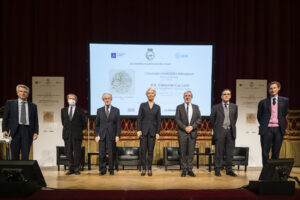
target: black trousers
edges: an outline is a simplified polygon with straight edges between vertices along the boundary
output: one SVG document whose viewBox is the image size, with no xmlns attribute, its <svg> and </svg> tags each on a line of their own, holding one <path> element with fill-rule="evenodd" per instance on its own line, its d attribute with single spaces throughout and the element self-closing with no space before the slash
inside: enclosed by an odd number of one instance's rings
<svg viewBox="0 0 300 200">
<path fill-rule="evenodd" d="M 180 157 L 181 169 L 184 171 L 191 171 L 193 167 L 193 164 L 194 150 L 196 142 L 196 138 L 192 138 L 190 134 L 183 133 L 179 133 L 178 135 L 180 152 Z"/>
<path fill-rule="evenodd" d="M 64 140 L 65 144 L 66 154 L 69 164 L 69 170 L 72 171 L 79 171 L 80 166 L 81 162 L 81 150 L 82 140 L 75 140 L 72 136 L 72 134 L 70 134 L 69 138 L 66 140 Z"/>
<path fill-rule="evenodd" d="M 262 135 L 261 136 L 262 157 L 262 161 L 264 166 L 269 158 L 269 154 L 271 147 L 272 149 L 272 154 L 271 159 L 278 159 L 279 157 L 281 147 L 282 143 L 283 137 L 280 130 L 280 127 L 268 127 L 267 131 Z"/>
<path fill-rule="evenodd" d="M 99 169 L 101 172 L 105 172 L 107 170 L 106 167 L 106 153 L 108 153 L 109 159 L 108 158 L 109 164 L 109 170 L 112 171 L 114 170 L 114 165 L 116 150 L 116 144 L 115 140 L 110 140 L 108 136 L 105 136 L 104 140 L 100 140 L 99 143 Z"/>
<path fill-rule="evenodd" d="M 223 132 L 220 134 L 218 134 L 218 138 L 216 138 L 215 147 L 215 170 L 219 170 L 223 169 L 224 158 L 224 154 L 226 158 L 225 160 L 225 164 L 226 170 L 227 172 L 232 170 L 233 154 L 234 149 L 235 145 L 235 141 L 232 135 L 231 129 L 223 129 Z"/>
<path fill-rule="evenodd" d="M 143 170 L 149 169 L 147 170 L 152 170 L 153 154 L 154 147 L 155 145 L 155 141 L 156 137 L 149 134 L 140 136 L 140 140 L 141 158 L 141 163 Z M 146 162 L 147 152 L 148 153 L 147 164 Z M 146 167 L 147 165 L 147 169 Z"/>
<path fill-rule="evenodd" d="M 22 160 L 29 160 L 30 147 L 31 147 L 33 140 L 33 136 L 30 132 L 30 127 L 28 126 L 23 125 L 19 125 L 15 134 L 11 142 L 11 148 L 12 160 L 20 160 L 20 151 L 22 155 Z"/>
</svg>

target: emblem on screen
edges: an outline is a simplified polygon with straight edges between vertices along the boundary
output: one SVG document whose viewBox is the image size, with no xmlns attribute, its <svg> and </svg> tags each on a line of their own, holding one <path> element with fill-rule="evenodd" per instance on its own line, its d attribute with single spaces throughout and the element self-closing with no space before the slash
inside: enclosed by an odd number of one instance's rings
<svg viewBox="0 0 300 200">
<path fill-rule="evenodd" d="M 111 58 L 116 58 L 116 53 L 114 52 L 111 53 Z"/>
<path fill-rule="evenodd" d="M 152 61 L 154 59 L 155 55 L 155 54 L 152 48 L 148 48 L 146 54 L 146 56 L 147 60 Z"/>
</svg>

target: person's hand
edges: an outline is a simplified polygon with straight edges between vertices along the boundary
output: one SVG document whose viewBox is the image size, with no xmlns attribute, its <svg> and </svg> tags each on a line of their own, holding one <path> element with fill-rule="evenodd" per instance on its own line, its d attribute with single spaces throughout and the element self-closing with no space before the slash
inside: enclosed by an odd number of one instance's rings
<svg viewBox="0 0 300 200">
<path fill-rule="evenodd" d="M 3 132 L 3 137 L 5 138 L 9 136 L 8 132 L 6 131 Z"/>
<path fill-rule="evenodd" d="M 185 128 L 185 132 L 187 133 L 191 132 L 189 130 L 189 126 L 186 126 Z"/>
<path fill-rule="evenodd" d="M 185 129 L 186 132 L 189 133 L 193 130 L 193 127 L 191 126 L 187 126 Z"/>
<path fill-rule="evenodd" d="M 38 138 L 38 134 L 36 133 L 34 133 L 33 138 L 33 140 L 36 140 Z"/>
<path fill-rule="evenodd" d="M 142 131 L 138 131 L 137 134 L 138 138 L 139 137 L 142 135 Z"/>
<path fill-rule="evenodd" d="M 98 143 L 100 139 L 100 136 L 96 136 L 95 139 L 96 142 Z"/>
<path fill-rule="evenodd" d="M 159 135 L 157 132 L 156 136 L 156 140 L 158 140 L 160 136 Z"/>
<path fill-rule="evenodd" d="M 117 135 L 115 138 L 115 142 L 118 143 L 119 141 L 119 137 Z"/>
</svg>

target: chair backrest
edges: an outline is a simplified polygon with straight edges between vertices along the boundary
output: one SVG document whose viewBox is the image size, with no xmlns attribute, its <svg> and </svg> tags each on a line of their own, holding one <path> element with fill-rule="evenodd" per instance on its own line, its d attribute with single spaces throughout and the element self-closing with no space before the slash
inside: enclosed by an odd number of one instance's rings
<svg viewBox="0 0 300 200">
<path fill-rule="evenodd" d="M 179 147 L 165 147 L 166 149 L 167 156 L 178 156 L 180 154 L 179 149 Z"/>
<path fill-rule="evenodd" d="M 234 150 L 234 156 L 247 156 L 249 151 L 249 147 L 235 147 Z"/>
<path fill-rule="evenodd" d="M 117 151 L 118 155 L 127 155 L 138 156 L 139 154 L 139 147 L 117 147 Z"/>
<path fill-rule="evenodd" d="M 57 150 L 57 155 L 61 155 L 64 154 L 65 155 L 66 154 L 65 149 L 65 147 L 63 146 L 56 146 Z"/>
</svg>

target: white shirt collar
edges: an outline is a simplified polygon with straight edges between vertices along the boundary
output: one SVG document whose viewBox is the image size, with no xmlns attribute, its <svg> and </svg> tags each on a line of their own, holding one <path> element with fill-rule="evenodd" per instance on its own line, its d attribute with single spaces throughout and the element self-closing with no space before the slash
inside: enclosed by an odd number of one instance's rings
<svg viewBox="0 0 300 200">
<path fill-rule="evenodd" d="M 226 103 L 229 107 L 230 102 L 224 103 L 226 102 L 222 101 L 222 105 L 225 106 Z"/>
<path fill-rule="evenodd" d="M 18 102 L 19 104 L 23 102 L 27 103 L 27 99 L 25 100 L 21 100 L 23 99 L 18 98 Z"/>
</svg>

